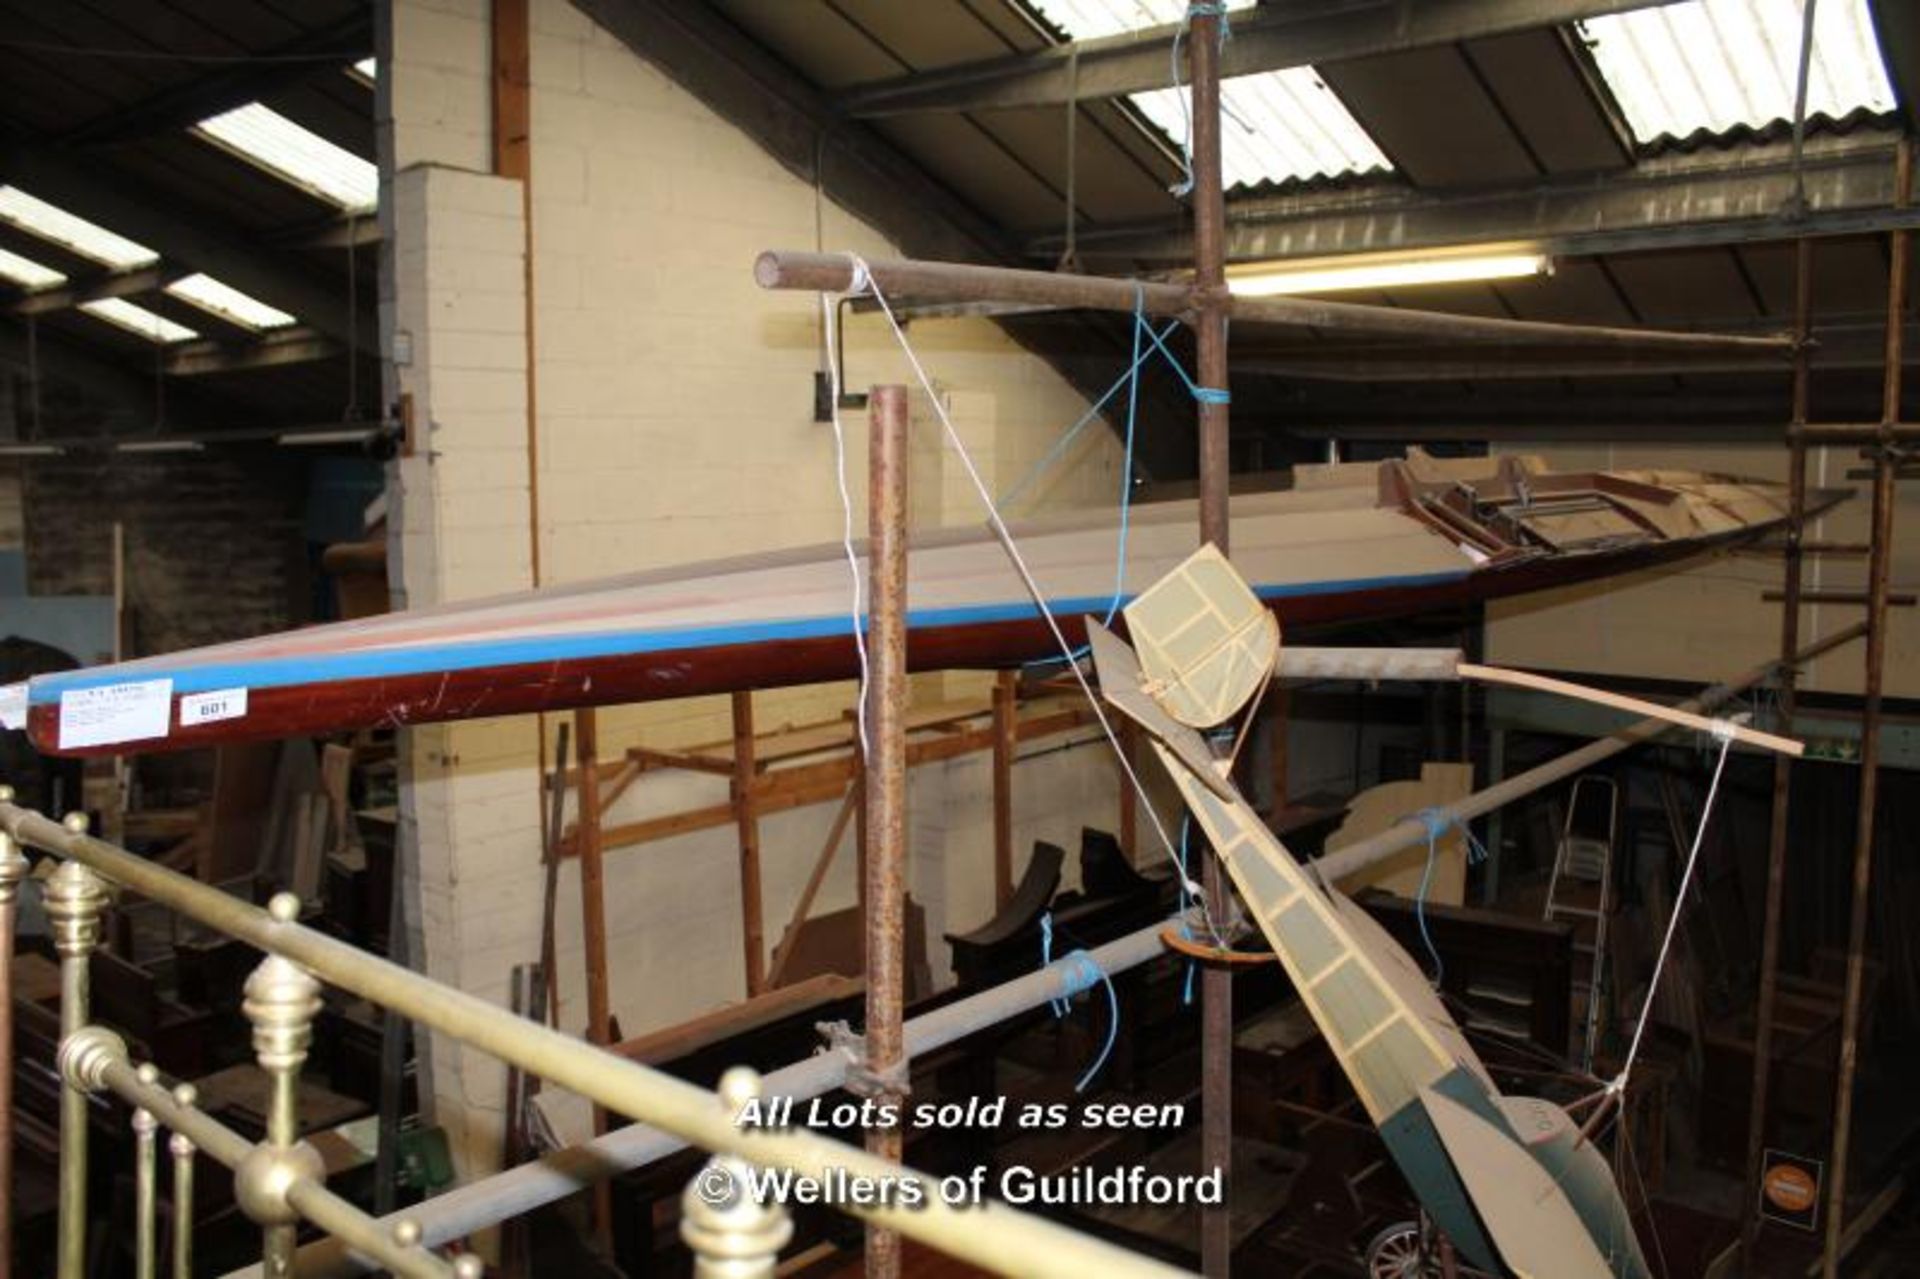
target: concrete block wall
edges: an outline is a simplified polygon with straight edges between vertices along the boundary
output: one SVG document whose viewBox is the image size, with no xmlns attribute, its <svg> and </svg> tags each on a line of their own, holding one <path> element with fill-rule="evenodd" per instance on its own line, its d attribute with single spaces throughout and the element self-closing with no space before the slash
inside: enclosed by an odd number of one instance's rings
<svg viewBox="0 0 1920 1279">
<path fill-rule="evenodd" d="M 1780 588 L 1783 561 L 1777 555 L 1722 555 L 1680 571 L 1653 571 L 1490 605 L 1486 633 L 1488 661 L 1519 666 L 1714 682 L 1779 656 L 1780 604 L 1763 602 L 1762 592 Z M 1697 445 L 1535 446 L 1514 443 L 1508 451 L 1539 454 L 1557 469 L 1646 468 L 1706 471 L 1784 481 L 1788 456 L 1784 445 L 1706 448 Z M 1844 478 L 1847 471 L 1863 466 L 1854 448 L 1814 449 L 1807 460 L 1809 487 L 1853 487 L 1856 496 L 1808 529 L 1809 539 L 1865 542 L 1870 528 L 1871 484 Z M 1895 697 L 1920 696 L 1920 617 L 1910 608 L 1890 610 L 1885 691 Z M 1920 525 L 1920 491 L 1896 485 L 1895 546 L 1890 575 L 1896 590 L 1920 580 L 1920 542 L 1902 532 Z M 1855 642 L 1811 663 L 1802 676 L 1803 689 L 1858 695 L 1862 688 L 1864 645 Z M 1867 562 L 1861 557 L 1809 557 L 1804 581 L 1810 589 L 1865 590 Z M 1856 624 L 1865 613 L 1855 606 L 1807 606 L 1800 621 L 1803 644 Z"/>
<path fill-rule="evenodd" d="M 395 466 L 397 594 L 412 606 L 522 588 L 531 582 L 528 485 L 538 483 L 541 580 L 558 583 L 759 550 L 838 540 L 842 524 L 831 429 L 810 418 L 822 319 L 814 296 L 763 293 L 751 282 L 752 257 L 764 247 L 816 247 L 887 256 L 895 247 L 780 167 L 745 137 L 562 0 L 533 3 L 532 281 L 539 468 L 530 474 L 526 441 L 524 272 L 520 184 L 488 175 L 487 9 L 482 0 L 393 0 L 390 84 L 395 165 L 392 328 L 408 336 L 411 360 L 397 371 L 431 450 Z M 538 720 L 531 718 L 413 730 L 404 816 L 417 859 L 425 968 L 435 976 L 504 1003 L 509 969 L 536 957 L 539 925 Z M 742 997 L 745 983 L 736 839 L 727 827 L 607 855 L 612 1001 L 623 1032 L 634 1035 Z M 915 323 L 911 338 L 990 486 L 1005 492 L 1087 408 L 1065 380 L 983 321 Z M 928 910 L 929 952 L 944 966 L 941 932 L 975 927 L 992 913 L 990 766 L 984 754 L 912 773 L 913 893 Z M 1015 772 L 1020 858 L 1035 837 L 1075 847 L 1082 823 L 1114 825 L 1118 804 L 1113 763 L 1094 747 L 1045 754 L 1046 741 Z M 467 1174 L 495 1160 L 503 1073 L 494 1063 L 435 1044 L 430 1088 Z M 915 385 L 911 506 L 916 524 L 978 523 L 982 512 L 926 395 Z M 763 819 L 764 914 L 769 948 L 777 941 L 838 807 L 828 803 Z M 688 699 L 602 713 L 602 758 L 639 742 L 670 748 L 730 736 L 726 699 Z M 1019 507 L 1021 513 L 1116 502 L 1121 466 L 1112 431 L 1096 424 Z M 853 317 L 845 346 L 849 389 L 914 380 L 881 318 Z M 608 819 L 624 821 L 724 800 L 723 779 L 663 774 L 635 787 Z M 577 881 L 569 864 L 561 879 L 558 944 L 563 1024 L 580 1029 L 585 1013 Z M 755 712 L 761 729 L 838 717 L 852 705 L 852 684 L 760 693 Z M 846 465 L 856 536 L 865 533 L 865 416 L 847 414 Z M 851 832 L 814 910 L 837 910 L 856 900 Z M 985 693 L 980 676 L 916 677 L 916 701 Z"/>
</svg>

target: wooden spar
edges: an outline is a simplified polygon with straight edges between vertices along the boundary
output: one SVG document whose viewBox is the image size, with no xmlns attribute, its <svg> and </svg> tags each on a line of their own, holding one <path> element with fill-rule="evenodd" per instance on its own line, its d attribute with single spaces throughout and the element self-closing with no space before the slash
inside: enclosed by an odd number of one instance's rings
<svg viewBox="0 0 1920 1279">
<path fill-rule="evenodd" d="M 1672 721 L 1665 715 L 1651 717 L 1442 808 L 1439 815 L 1449 820 L 1467 821 L 1480 817 L 1670 729 Z M 1331 883 L 1366 868 L 1378 861 L 1427 840 L 1427 823 L 1410 818 L 1380 833 L 1321 858 L 1314 863 L 1323 879 Z M 1697 714 L 1712 709 L 1772 675 L 1783 663 L 1770 660 L 1671 709 Z M 1803 649 L 1792 661 L 1802 665 L 1867 633 L 1864 623 L 1833 634 Z"/>
<path fill-rule="evenodd" d="M 1013 891 L 1013 845 L 1012 794 L 1014 753 L 1017 739 L 1017 724 L 1015 702 L 1017 675 L 1012 671 L 999 672 L 992 694 L 992 745 L 994 860 L 995 901 L 998 907 L 1005 907 Z"/>
<path fill-rule="evenodd" d="M 1710 719 L 1677 707 L 1670 707 L 1529 672 L 1462 663 L 1457 668 L 1460 679 L 1533 689 L 1664 720 L 1673 725 L 1704 731 L 1724 731 L 1735 741 L 1790 757 L 1800 757 L 1805 751 L 1801 742 L 1727 721 Z"/>
<path fill-rule="evenodd" d="M 1741 354 L 1782 361 L 1792 352 L 1791 339 L 1785 336 L 1753 336 L 1511 320 L 1285 296 L 1226 299 L 1225 308 L 1234 321 L 1357 336 L 1433 342 L 1479 342 L 1517 346 L 1713 355 Z M 890 298 L 960 302 L 997 302 L 1180 317 L 1195 316 L 1204 304 L 1195 289 L 1186 284 L 906 259 L 865 260 L 868 277 Z M 756 259 L 754 277 L 762 288 L 840 293 L 856 291 L 853 262 L 846 254 L 769 250 Z M 1196 174 L 1199 135 L 1196 125 Z"/>
<path fill-rule="evenodd" d="M 882 1100 L 897 1102 L 905 1089 L 907 1068 L 904 1039 L 906 846 L 906 673 L 908 412 L 905 386 L 875 386 L 870 397 L 868 594 L 870 671 L 865 691 L 867 742 L 865 806 L 872 840 L 865 871 L 866 988 L 863 1074 Z M 866 1231 L 865 1272 L 868 1279 L 899 1279 L 902 1241 L 896 1232 L 870 1222 Z M 903 1132 L 899 1124 L 887 1123 L 868 1128 L 865 1147 L 872 1154 L 898 1163 L 904 1150 Z"/>
<path fill-rule="evenodd" d="M 746 981 L 748 996 L 758 995 L 766 989 L 762 884 L 761 880 L 760 833 L 755 797 L 757 774 L 751 690 L 739 690 L 731 695 L 733 742 L 732 801 L 738 832 Z"/>
<path fill-rule="evenodd" d="M 795 905 L 787 930 L 775 950 L 767 980 L 768 989 L 779 989 L 795 943 L 827 874 L 832 867 L 854 812 L 861 805 L 861 792 L 857 780 L 848 786 L 845 796 L 801 894 Z"/>
</svg>

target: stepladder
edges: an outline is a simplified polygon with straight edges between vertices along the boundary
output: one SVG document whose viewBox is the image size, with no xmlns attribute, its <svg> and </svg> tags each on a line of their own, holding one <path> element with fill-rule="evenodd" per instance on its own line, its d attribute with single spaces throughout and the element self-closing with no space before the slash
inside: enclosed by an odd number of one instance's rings
<svg viewBox="0 0 1920 1279">
<path fill-rule="evenodd" d="M 1575 957 L 1572 990 L 1574 1037 L 1573 1051 L 1582 1070 L 1591 1071 L 1608 1001 L 1606 987 L 1606 950 L 1609 920 L 1614 906 L 1612 871 L 1618 831 L 1619 794 L 1616 782 L 1611 778 L 1593 773 L 1575 779 L 1556 846 L 1543 917 L 1550 922 L 1565 922 L 1573 928 Z"/>
</svg>

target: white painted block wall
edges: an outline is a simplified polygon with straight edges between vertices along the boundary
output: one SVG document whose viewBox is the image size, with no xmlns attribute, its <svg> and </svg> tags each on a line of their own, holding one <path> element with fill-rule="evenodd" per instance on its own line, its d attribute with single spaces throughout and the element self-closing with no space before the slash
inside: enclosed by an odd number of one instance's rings
<svg viewBox="0 0 1920 1279">
<path fill-rule="evenodd" d="M 764 247 L 822 247 L 881 257 L 895 248 L 771 160 L 755 144 L 561 0 L 535 0 L 533 19 L 533 261 L 542 581 L 556 583 L 839 537 L 832 430 L 811 420 L 811 381 L 821 343 L 816 299 L 758 290 L 750 264 Z M 411 336 L 412 362 L 399 372 L 432 451 L 397 465 L 401 590 L 412 605 L 521 588 L 531 583 L 519 184 L 488 176 L 487 13 L 483 0 L 394 0 L 391 82 L 395 160 L 396 328 Z M 537 956 L 540 890 L 536 719 L 524 718 L 414 730 L 404 817 L 417 849 L 427 971 L 504 1004 L 511 967 Z M 730 827 L 607 855 L 612 1001 L 623 1032 L 634 1035 L 741 997 L 745 985 L 736 846 Z M 1052 370 L 983 321 L 916 323 L 911 336 L 958 428 L 997 491 L 1014 484 L 1087 403 Z M 984 754 L 912 773 L 912 890 L 928 911 L 929 954 L 944 971 L 942 932 L 976 927 L 992 913 L 990 767 Z M 1043 754 L 1015 770 L 1017 874 L 1035 837 L 1075 847 L 1081 824 L 1116 824 L 1116 769 L 1092 746 Z M 503 1069 L 436 1042 L 430 1092 L 469 1176 L 496 1162 Z M 763 820 L 764 907 L 769 947 L 777 940 L 835 811 L 825 804 Z M 916 524 L 975 523 L 981 515 L 961 469 L 940 442 L 931 402 L 915 388 L 912 508 Z M 602 713 L 602 758 L 639 741 L 669 747 L 729 736 L 726 699 L 692 699 Z M 1122 469 L 1111 431 L 1093 426 L 1024 510 L 1115 504 Z M 880 319 L 855 318 L 845 358 L 852 387 L 912 380 Z M 724 799 L 721 779 L 668 775 L 638 786 L 609 817 L 621 821 Z M 564 1024 L 585 1022 L 577 881 L 569 864 L 561 880 L 559 954 Z M 852 703 L 850 684 L 762 694 L 755 701 L 761 728 L 837 716 Z M 865 419 L 847 417 L 848 470 L 856 531 L 864 531 Z M 815 904 L 819 913 L 855 900 L 850 846 Z M 915 697 L 937 699 L 985 687 L 976 676 L 919 677 Z"/>
</svg>

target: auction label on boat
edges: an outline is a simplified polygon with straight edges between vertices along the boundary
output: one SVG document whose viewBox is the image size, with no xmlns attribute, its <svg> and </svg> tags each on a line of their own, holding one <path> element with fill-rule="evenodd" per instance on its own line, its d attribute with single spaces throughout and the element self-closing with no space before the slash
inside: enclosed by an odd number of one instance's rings
<svg viewBox="0 0 1920 1279">
<path fill-rule="evenodd" d="M 59 706 L 59 742 L 62 749 L 84 748 L 166 737 L 170 728 L 172 682 L 171 678 L 62 691 Z"/>
<path fill-rule="evenodd" d="M 199 694 L 183 695 L 180 701 L 180 725 L 185 728 L 244 717 L 247 712 L 248 692 L 245 686 Z"/>
<path fill-rule="evenodd" d="M 26 728 L 28 701 L 28 684 L 21 682 L 0 687 L 0 728 L 14 730 Z"/>
</svg>

